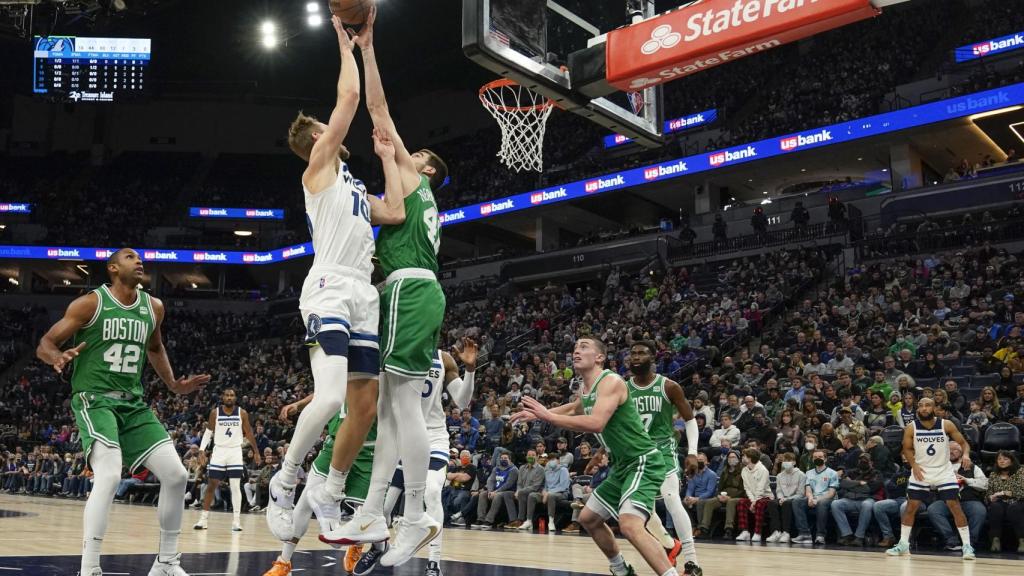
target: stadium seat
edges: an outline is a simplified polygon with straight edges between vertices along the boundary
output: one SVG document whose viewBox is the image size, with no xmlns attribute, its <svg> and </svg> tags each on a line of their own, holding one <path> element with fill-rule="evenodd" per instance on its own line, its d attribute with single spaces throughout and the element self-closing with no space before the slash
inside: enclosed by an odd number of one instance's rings
<svg viewBox="0 0 1024 576">
<path fill-rule="evenodd" d="M 952 366 L 951 376 L 955 377 L 970 376 L 976 374 L 976 367 L 972 365 L 965 366 L 963 365 Z"/>
<path fill-rule="evenodd" d="M 963 435 L 967 440 L 973 450 L 976 450 L 979 446 L 981 435 L 980 430 L 972 426 L 964 426 L 963 431 Z"/>
<path fill-rule="evenodd" d="M 999 374 L 987 374 L 983 375 L 975 375 L 970 378 L 970 388 L 982 389 L 988 386 L 993 386 L 999 382 L 1000 378 Z"/>
<path fill-rule="evenodd" d="M 885 446 L 894 453 L 898 454 L 901 448 L 903 439 L 904 429 L 896 425 L 892 425 L 886 427 L 882 432 L 882 436 Z"/>
<path fill-rule="evenodd" d="M 994 461 L 998 451 L 1003 450 L 1019 451 L 1020 447 L 1020 432 L 1016 426 L 1005 422 L 998 422 L 991 425 L 986 431 L 982 448 L 982 457 L 984 462 L 992 462 Z"/>
<path fill-rule="evenodd" d="M 915 381 L 916 385 L 921 388 L 935 388 L 938 384 L 938 378 L 922 378 Z"/>
</svg>

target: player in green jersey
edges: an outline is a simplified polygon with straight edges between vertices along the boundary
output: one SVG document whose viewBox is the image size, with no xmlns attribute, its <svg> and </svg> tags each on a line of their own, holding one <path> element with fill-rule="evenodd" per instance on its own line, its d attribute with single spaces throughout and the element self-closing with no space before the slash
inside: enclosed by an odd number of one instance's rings
<svg viewBox="0 0 1024 576">
<path fill-rule="evenodd" d="M 607 356 L 606 346 L 596 338 L 582 338 L 577 341 L 573 355 L 574 370 L 583 378 L 578 400 L 549 410 L 530 396 L 523 396 L 523 410 L 512 416 L 514 423 L 538 419 L 564 429 L 595 434 L 610 457 L 612 472 L 597 488 L 580 515 L 579 520 L 609 560 L 613 576 L 633 576 L 635 571 L 622 557 L 615 537 L 605 521 L 617 517 L 621 534 L 636 548 L 656 574 L 663 576 L 679 576 L 661 545 L 647 530 L 645 525 L 653 513 L 655 500 L 665 476 L 665 465 L 661 453 L 646 431 L 625 382 L 613 372 L 603 369 Z"/>
<path fill-rule="evenodd" d="M 336 435 L 345 417 L 346 407 L 328 422 L 324 442 L 309 471 L 306 487 L 293 509 L 293 526 L 294 534 L 291 539 L 283 541 L 281 553 L 264 576 L 289 576 L 292 572 L 292 559 L 298 543 L 308 529 L 309 521 L 315 510 L 308 501 L 308 494 L 326 482 L 332 463 Z M 354 510 L 364 502 L 368 491 L 376 437 L 376 426 L 372 425 L 363 446 L 353 462 L 347 477 L 345 496 L 343 504 Z M 280 416 L 281 421 L 287 421 L 299 413 L 312 401 L 314 396 L 310 395 L 281 409 Z M 344 569 L 350 573 L 360 558 L 361 547 L 352 546 L 346 555 Z M 330 510 L 336 519 L 340 519 L 340 508 Z"/>
<path fill-rule="evenodd" d="M 691 520 L 683 506 L 681 498 L 676 433 L 674 426 L 674 416 L 677 411 L 686 423 L 688 459 L 696 457 L 699 433 L 692 409 L 679 384 L 656 373 L 654 365 L 657 350 L 655 344 L 649 341 L 638 341 L 630 349 L 628 364 L 632 376 L 627 383 L 630 395 L 649 435 L 661 451 L 667 467 L 666 477 L 659 490 L 679 536 L 679 540 L 675 540 L 669 536 L 657 514 L 652 514 L 647 528 L 666 548 L 670 562 L 675 563 L 675 559 L 681 551 L 686 561 L 686 573 L 696 575 L 702 573 L 697 563 Z"/>
<path fill-rule="evenodd" d="M 389 111 L 373 46 L 373 29 L 376 13 L 372 8 L 366 24 L 353 40 L 360 49 L 364 66 L 366 103 L 374 126 L 375 151 L 381 157 L 388 194 L 398 189 L 404 197 L 403 212 L 393 224 L 381 226 L 375 252 L 387 283 L 380 300 L 381 316 L 380 346 L 382 371 L 378 405 L 378 436 L 370 495 L 354 520 L 323 537 L 338 543 L 360 543 L 381 541 L 389 536 L 383 510 L 385 489 L 399 460 L 403 462 L 405 482 L 405 514 L 389 549 L 381 558 L 380 564 L 388 567 L 402 564 L 439 535 L 441 526 L 425 512 L 424 500 L 430 452 L 429 439 L 420 403 L 438 342 L 445 309 L 445 297 L 436 276 L 441 224 L 433 192 L 447 179 L 447 167 L 435 153 L 425 149 L 410 154 L 399 135 Z"/>
<path fill-rule="evenodd" d="M 164 317 L 164 303 L 138 288 L 144 274 L 142 261 L 135 250 L 124 248 L 108 257 L 106 268 L 112 282 L 72 301 L 62 318 L 43 336 L 37 349 L 37 356 L 60 374 L 68 364 L 72 365 L 72 405 L 86 458 L 94 475 L 94 485 L 84 511 L 84 540 L 81 567 L 82 576 L 101 576 L 100 548 L 107 526 L 110 506 L 121 477 L 122 464 L 132 471 L 144 466 L 159 478 L 161 485 L 158 512 L 161 533 L 158 554 L 149 576 L 188 576 L 181 567 L 178 546 L 183 510 L 183 502 L 188 475 L 165 429 L 143 399 L 142 375 L 147 361 L 170 390 L 178 394 L 189 394 L 210 381 L 209 374 L 176 378 L 163 343 L 160 327 Z M 72 347 L 62 352 L 61 347 L 70 340 Z"/>
</svg>

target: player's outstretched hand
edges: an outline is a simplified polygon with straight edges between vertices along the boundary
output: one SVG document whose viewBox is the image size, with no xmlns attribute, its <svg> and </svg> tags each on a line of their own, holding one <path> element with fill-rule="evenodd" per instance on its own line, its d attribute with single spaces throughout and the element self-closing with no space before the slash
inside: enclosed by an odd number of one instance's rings
<svg viewBox="0 0 1024 576">
<path fill-rule="evenodd" d="M 472 338 L 464 337 L 461 341 L 462 346 L 461 351 L 457 346 L 453 346 L 451 353 L 453 357 L 459 360 L 465 365 L 468 372 L 475 372 L 477 363 L 479 348 L 476 342 Z"/>
<path fill-rule="evenodd" d="M 350 38 L 349 34 L 344 27 L 344 24 L 338 16 L 332 16 L 332 22 L 333 26 L 336 31 L 338 37 L 339 45 L 342 49 L 351 51 L 353 48 L 353 39 Z"/>
<path fill-rule="evenodd" d="M 394 159 L 396 152 L 395 145 L 391 139 L 390 134 L 385 130 L 374 127 L 373 132 L 374 151 L 381 159 L 385 160 Z"/>
<path fill-rule="evenodd" d="M 75 359 L 85 347 L 87 343 L 83 342 L 77 346 L 64 351 L 58 359 L 53 364 L 53 368 L 57 373 L 61 373 L 66 365 Z"/>
<path fill-rule="evenodd" d="M 366 21 L 358 34 L 352 29 L 347 30 L 352 41 L 359 47 L 362 52 L 373 48 L 373 35 L 374 27 L 377 11 L 376 5 L 372 5 L 370 9 Z"/>
<path fill-rule="evenodd" d="M 172 384 L 168 386 L 174 393 L 181 395 L 187 395 L 206 385 L 211 380 L 211 376 L 206 373 L 201 375 L 191 375 L 187 377 L 182 376 Z"/>
<path fill-rule="evenodd" d="M 525 415 L 516 421 L 523 421 L 540 420 L 547 421 L 550 416 L 550 412 L 545 406 L 535 399 L 529 396 L 525 396 L 522 398 L 523 410 L 512 417 L 520 415 L 524 413 L 528 414 L 533 417 L 527 419 Z"/>
</svg>

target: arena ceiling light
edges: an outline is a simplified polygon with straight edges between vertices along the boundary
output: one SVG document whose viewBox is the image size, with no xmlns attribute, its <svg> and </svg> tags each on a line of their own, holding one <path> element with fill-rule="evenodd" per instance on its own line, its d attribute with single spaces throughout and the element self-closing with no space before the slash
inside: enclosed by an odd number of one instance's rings
<svg viewBox="0 0 1024 576">
<path fill-rule="evenodd" d="M 320 7 L 319 3 L 315 2 L 308 2 L 306 5 L 306 12 L 310 14 L 319 13 L 320 11 Z"/>
<path fill-rule="evenodd" d="M 249 237 L 253 235 L 253 232 L 249 230 L 235 230 L 234 233 L 236 236 L 243 237 Z"/>
<path fill-rule="evenodd" d="M 307 25 L 312 28 L 320 27 L 323 23 L 323 17 L 318 13 L 312 13 L 307 16 Z"/>
</svg>

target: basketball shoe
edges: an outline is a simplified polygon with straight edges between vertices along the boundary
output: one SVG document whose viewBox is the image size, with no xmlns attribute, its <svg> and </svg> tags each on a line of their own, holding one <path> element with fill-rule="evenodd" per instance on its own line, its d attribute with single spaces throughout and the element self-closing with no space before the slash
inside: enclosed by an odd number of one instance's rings
<svg viewBox="0 0 1024 576">
<path fill-rule="evenodd" d="M 189 576 L 180 566 L 180 553 L 163 563 L 158 556 L 149 572 L 149 576 Z"/>
<path fill-rule="evenodd" d="M 275 560 L 271 568 L 262 575 L 264 576 L 289 576 L 292 571 L 292 566 L 291 562 L 287 562 L 279 559 L 280 560 Z"/>
<path fill-rule="evenodd" d="M 290 541 L 294 536 L 294 530 L 292 514 L 294 506 L 295 486 L 286 486 L 280 479 L 280 472 L 271 479 L 269 486 L 269 497 L 266 509 L 268 527 L 275 537 L 282 541 Z"/>
<path fill-rule="evenodd" d="M 341 500 L 336 500 L 328 495 L 324 483 L 311 490 L 307 497 L 307 501 L 314 513 L 320 525 L 321 533 L 326 533 L 335 531 L 340 525 L 341 514 L 340 509 Z"/>
<path fill-rule="evenodd" d="M 405 517 L 396 522 L 396 533 L 393 545 L 381 558 L 381 565 L 387 567 L 398 566 L 405 563 L 418 551 L 428 544 L 440 534 L 441 528 L 440 524 L 425 513 L 417 522 L 410 522 Z"/>
<path fill-rule="evenodd" d="M 390 536 L 386 521 L 382 515 L 374 515 L 360 507 L 347 523 L 331 531 L 322 533 L 319 537 L 320 541 L 331 545 L 336 548 L 345 545 L 371 543 L 387 540 Z"/>
</svg>

